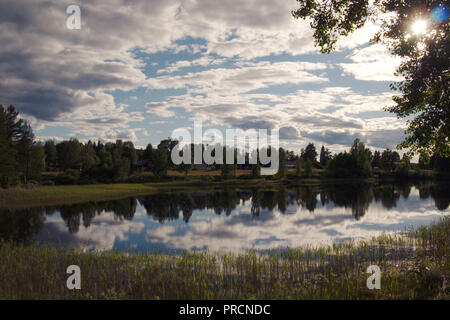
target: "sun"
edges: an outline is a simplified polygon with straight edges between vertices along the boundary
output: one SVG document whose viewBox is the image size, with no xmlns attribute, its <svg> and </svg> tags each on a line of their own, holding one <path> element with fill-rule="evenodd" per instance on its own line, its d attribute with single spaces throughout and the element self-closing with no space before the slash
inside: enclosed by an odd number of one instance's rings
<svg viewBox="0 0 450 320">
<path fill-rule="evenodd" d="M 418 20 L 416 21 L 415 21 L 412 27 L 412 29 L 413 33 L 417 35 L 424 34 L 426 31 L 427 25 L 426 21 L 422 20 Z"/>
</svg>

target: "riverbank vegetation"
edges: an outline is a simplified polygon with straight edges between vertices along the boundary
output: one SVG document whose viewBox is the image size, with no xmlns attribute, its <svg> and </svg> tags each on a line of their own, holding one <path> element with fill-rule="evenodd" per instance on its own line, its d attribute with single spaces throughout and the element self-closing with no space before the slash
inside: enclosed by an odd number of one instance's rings
<svg viewBox="0 0 450 320">
<path fill-rule="evenodd" d="M 208 165 L 204 163 L 195 165 L 185 164 L 176 165 L 172 162 L 171 155 L 178 142 L 169 138 L 160 142 L 155 149 L 150 143 L 145 149 L 136 149 L 131 141 L 101 142 L 91 142 L 83 143 L 75 139 L 58 142 L 48 141 L 43 144 L 35 140 L 32 129 L 28 123 L 20 118 L 13 105 L 6 109 L 0 106 L 0 184 L 3 188 L 16 187 L 63 185 L 84 185 L 91 184 L 163 182 L 198 178 L 205 183 L 238 179 L 282 180 L 296 181 L 316 179 L 427 179 L 437 177 L 444 179 L 449 179 L 450 158 L 432 157 L 430 161 L 411 164 L 407 156 L 401 158 L 397 152 L 388 149 L 381 152 L 377 150 L 373 151 L 366 147 L 362 141 L 356 139 L 349 151 L 332 155 L 323 145 L 319 155 L 314 144 L 310 143 L 298 154 L 282 148 L 278 149 L 279 163 L 278 170 L 270 176 L 261 176 L 261 169 L 265 166 L 258 162 L 254 164 L 250 161 L 254 155 L 235 148 L 231 150 L 235 158 L 235 164 L 216 164 Z M 201 151 L 208 146 L 191 144 L 191 158 L 197 149 Z M 273 154 L 273 147 L 260 150 L 256 153 Z M 241 164 L 236 163 L 239 158 L 244 159 Z M 223 147 L 224 158 L 228 148 Z"/>
<path fill-rule="evenodd" d="M 419 179 L 408 181 L 392 179 L 392 176 L 367 179 L 342 179 L 324 178 L 324 170 L 314 169 L 311 178 L 303 177 L 299 179 L 295 174 L 295 170 L 290 170 L 285 178 L 262 177 L 252 178 L 246 170 L 237 171 L 237 177 L 233 179 L 223 179 L 218 172 L 210 171 L 191 172 L 187 177 L 176 172 L 169 172 L 170 176 L 164 180 L 160 181 L 150 173 L 144 173 L 130 177 L 130 183 L 78 185 L 55 186 L 29 185 L 25 187 L 19 187 L 4 189 L 0 189 L 0 208 L 16 208 L 79 203 L 94 201 L 121 199 L 134 196 L 147 195 L 158 193 L 223 190 L 223 189 L 236 188 L 245 190 L 262 189 L 268 190 L 289 189 L 294 190 L 299 189 L 312 190 L 316 193 L 331 189 L 350 190 L 356 190 L 371 188 L 375 190 L 384 189 L 388 186 L 396 186 L 409 189 L 413 185 L 420 190 L 424 190 L 430 185 L 437 184 L 441 186 L 448 186 L 447 181 L 433 181 L 431 173 L 427 180 Z M 359 193 L 357 192 L 346 196 L 351 198 Z"/>
<path fill-rule="evenodd" d="M 25 186 L 0 189 L 0 207 L 22 207 L 80 203 L 90 201 L 98 201 L 124 198 L 134 196 L 153 194 L 159 192 L 196 191 L 229 188 L 240 188 L 244 189 L 255 188 L 303 188 L 312 187 L 321 189 L 338 184 L 351 189 L 358 188 L 361 184 L 366 185 L 392 184 L 403 185 L 425 185 L 431 183 L 447 184 L 447 181 L 436 181 L 432 171 L 428 170 L 416 171 L 410 169 L 409 178 L 405 179 L 400 176 L 385 175 L 381 172 L 375 171 L 373 176 L 367 179 L 351 178 L 346 179 L 329 177 L 324 169 L 313 169 L 310 176 L 304 175 L 298 176 L 295 169 L 289 169 L 284 177 L 265 176 L 256 178 L 252 176 L 250 170 L 237 170 L 235 178 L 224 178 L 219 171 L 191 171 L 187 175 L 170 170 L 165 178 L 160 179 L 150 172 L 136 173 L 130 176 L 126 183 L 75 185 L 54 185 L 47 183 L 55 177 L 55 173 L 44 173 L 41 177 L 42 184 L 29 184 Z M 421 175 L 417 179 L 416 175 Z"/>
<path fill-rule="evenodd" d="M 205 182 L 205 180 L 199 179 L 192 179 L 188 180 L 180 180 L 152 183 L 109 184 L 81 185 L 55 186 L 37 186 L 25 188 L 12 188 L 0 190 L 0 207 L 24 207 L 45 205 L 70 204 L 91 201 L 100 201 L 104 200 L 126 198 L 126 197 L 151 194 L 156 192 L 173 191 L 183 191 L 198 190 L 201 183 Z M 262 186 L 268 186 L 265 181 L 259 180 L 230 180 L 225 183 L 210 181 L 209 180 L 202 186 L 205 188 L 233 186 L 238 185 L 243 187 Z"/>
<path fill-rule="evenodd" d="M 450 220 L 445 216 L 440 222 L 396 235 L 385 235 L 366 242 L 357 243 L 347 242 L 319 248 L 289 248 L 266 252 L 253 251 L 237 254 L 205 252 L 192 252 L 174 255 L 155 253 L 142 254 L 111 252 L 82 252 L 72 249 L 36 244 L 21 245 L 3 241 L 0 245 L 0 299 L 449 299 L 450 257 L 449 247 L 450 231 Z M 81 270 L 81 290 L 67 290 L 66 285 L 67 275 L 66 270 L 69 265 L 78 265 Z M 372 290 L 367 289 L 367 268 L 371 265 L 377 265 L 381 270 L 381 288 Z"/>
</svg>

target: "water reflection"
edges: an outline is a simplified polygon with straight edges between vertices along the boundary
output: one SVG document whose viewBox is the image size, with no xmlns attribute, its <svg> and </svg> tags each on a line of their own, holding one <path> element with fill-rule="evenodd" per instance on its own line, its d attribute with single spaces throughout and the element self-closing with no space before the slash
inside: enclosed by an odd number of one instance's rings
<svg viewBox="0 0 450 320">
<path fill-rule="evenodd" d="M 320 232 L 331 237 L 340 236 L 341 241 L 358 233 L 350 230 L 354 225 L 342 229 L 350 219 L 357 223 L 371 210 L 384 213 L 379 216 L 373 215 L 374 220 L 362 227 L 358 225 L 358 230 L 362 232 L 364 228 L 385 231 L 400 227 L 407 222 L 406 215 L 418 209 L 428 200 L 433 200 L 436 211 L 445 211 L 449 208 L 450 200 L 449 185 L 427 183 L 413 186 L 388 184 L 378 185 L 329 185 L 317 187 L 280 188 L 267 190 L 257 188 L 246 190 L 239 190 L 232 188 L 214 191 L 165 193 L 110 201 L 102 201 L 52 207 L 17 209 L 0 209 L 0 238 L 24 243 L 36 240 L 75 244 L 79 246 L 81 237 L 97 238 L 92 248 L 97 249 L 128 248 L 134 246 L 141 250 L 158 248 L 169 249 L 211 248 L 213 239 L 240 239 L 241 243 L 234 243 L 232 248 L 261 246 L 290 245 L 298 243 L 301 229 L 306 226 L 313 228 L 307 232 L 311 241 L 316 241 L 310 231 L 320 224 Z M 402 222 L 386 219 L 386 212 L 394 210 L 403 198 L 402 206 L 397 211 L 404 216 Z M 306 212 L 314 217 L 299 222 L 298 218 L 289 221 L 288 216 L 299 216 L 301 212 Z M 278 215 L 286 216 L 281 227 Z M 228 220 L 213 220 L 214 216 L 219 216 Z M 424 214 L 430 211 L 427 207 L 418 213 Z M 98 245 L 107 239 L 109 244 Z M 351 212 L 352 218 L 345 213 Z M 137 212 L 142 214 L 136 217 Z M 378 222 L 379 226 L 373 226 Z"/>
</svg>

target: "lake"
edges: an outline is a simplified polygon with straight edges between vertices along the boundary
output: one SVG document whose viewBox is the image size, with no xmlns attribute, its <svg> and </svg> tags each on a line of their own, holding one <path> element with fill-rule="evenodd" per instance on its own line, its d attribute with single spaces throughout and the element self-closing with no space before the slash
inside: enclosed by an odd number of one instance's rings
<svg viewBox="0 0 450 320">
<path fill-rule="evenodd" d="M 240 251 L 251 249 L 261 250 L 310 245 L 323 245 L 338 241 L 367 239 L 388 232 L 402 231 L 412 227 L 429 224 L 443 216 L 449 214 L 450 188 L 449 184 L 424 183 L 416 185 L 383 184 L 379 185 L 359 184 L 348 184 L 290 188 L 281 187 L 244 189 L 229 188 L 217 190 L 204 190 L 155 194 L 110 201 L 103 201 L 48 207 L 12 209 L 0 208 L 0 239 L 21 242 L 40 241 L 87 250 L 122 250 L 138 252 L 156 251 L 177 253 L 185 250 Z"/>
</svg>

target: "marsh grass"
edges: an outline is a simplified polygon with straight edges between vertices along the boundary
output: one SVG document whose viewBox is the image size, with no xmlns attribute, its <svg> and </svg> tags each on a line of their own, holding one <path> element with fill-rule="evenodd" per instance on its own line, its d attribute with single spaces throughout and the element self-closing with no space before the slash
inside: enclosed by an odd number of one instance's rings
<svg viewBox="0 0 450 320">
<path fill-rule="evenodd" d="M 356 244 L 352 242 L 336 243 L 330 246 L 317 248 L 309 247 L 294 249 L 288 248 L 265 252 L 249 251 L 241 254 L 202 252 L 187 252 L 183 254 L 104 252 L 81 252 L 71 248 L 58 248 L 44 244 L 18 245 L 7 243 L 0 243 L 0 299 L 7 299 L 448 299 L 450 295 L 447 285 L 450 275 L 449 241 L 450 237 L 450 218 L 444 217 L 440 222 L 396 235 L 386 235 Z M 66 268 L 73 264 L 81 266 L 81 290 L 67 290 L 66 285 Z M 366 285 L 367 277 L 366 268 L 373 264 L 378 265 L 382 270 L 380 290 L 369 290 Z"/>
</svg>

